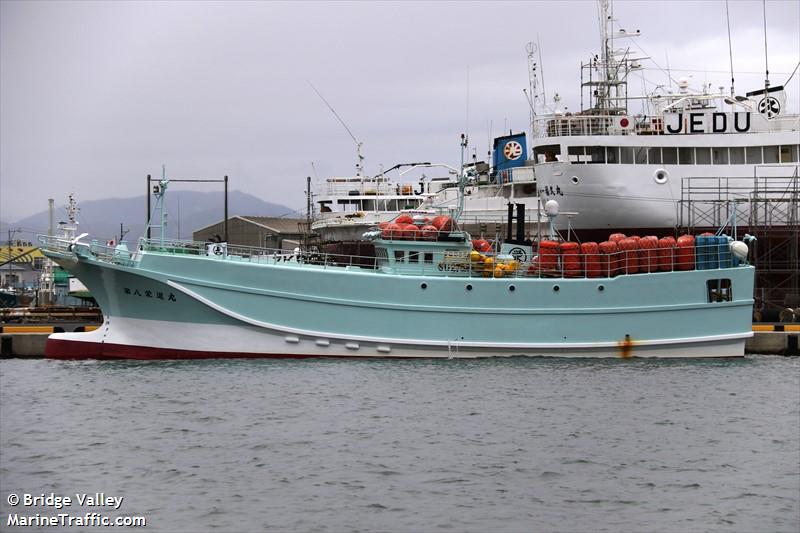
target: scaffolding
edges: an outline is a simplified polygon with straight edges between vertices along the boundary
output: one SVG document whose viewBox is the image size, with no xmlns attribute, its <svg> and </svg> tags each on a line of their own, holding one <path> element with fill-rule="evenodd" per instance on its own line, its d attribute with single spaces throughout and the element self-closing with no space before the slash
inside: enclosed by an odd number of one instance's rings
<svg viewBox="0 0 800 533">
<path fill-rule="evenodd" d="M 733 236 L 740 238 L 746 233 L 756 237 L 750 258 L 756 267 L 755 296 L 756 303 L 754 317 L 766 320 L 800 320 L 800 181 L 797 167 L 761 165 L 754 167 L 754 178 L 730 177 L 687 177 L 682 180 L 679 207 L 679 226 L 686 231 L 695 232 L 721 227 L 730 222 Z"/>
</svg>

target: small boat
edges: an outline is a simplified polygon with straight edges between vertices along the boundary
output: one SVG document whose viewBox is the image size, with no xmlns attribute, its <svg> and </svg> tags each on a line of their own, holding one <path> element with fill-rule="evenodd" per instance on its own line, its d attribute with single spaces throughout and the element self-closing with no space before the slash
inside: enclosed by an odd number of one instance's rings
<svg viewBox="0 0 800 533">
<path fill-rule="evenodd" d="M 457 227 L 457 217 L 441 215 L 429 220 L 398 219 L 368 232 L 377 253 L 369 259 L 296 250 L 292 253 L 214 243 L 167 240 L 163 236 L 163 208 L 160 238 L 141 239 L 135 249 L 40 235 L 43 253 L 85 282 L 104 312 L 103 326 L 89 333 L 60 333 L 49 336 L 47 357 L 71 359 L 176 359 L 266 357 L 386 357 L 466 358 L 503 356 L 612 357 L 742 357 L 746 338 L 750 338 L 754 268 L 747 263 L 747 244 L 721 234 L 681 238 L 675 243 L 620 237 L 593 246 L 559 241 L 554 233 L 537 240 L 503 243 L 534 251 L 523 258 L 503 248 L 498 254 Z M 163 179 L 156 191 L 161 206 L 169 180 Z M 559 215 L 555 201 L 546 206 L 552 220 Z"/>
<path fill-rule="evenodd" d="M 402 212 L 414 212 L 424 209 L 423 205 L 427 199 L 446 188 L 455 186 L 456 182 L 449 174 L 456 171 L 442 164 L 426 163 L 397 164 L 375 176 L 358 175 L 347 177 L 331 177 L 316 185 L 313 196 L 315 207 L 310 229 L 320 242 L 325 243 L 347 241 L 360 241 L 364 232 L 376 224 L 388 221 L 398 216 Z M 429 178 L 423 176 L 417 185 L 402 180 L 405 173 L 422 168 L 440 168 L 449 168 L 448 176 Z M 398 178 L 389 177 L 389 173 L 394 170 L 400 170 Z"/>
</svg>

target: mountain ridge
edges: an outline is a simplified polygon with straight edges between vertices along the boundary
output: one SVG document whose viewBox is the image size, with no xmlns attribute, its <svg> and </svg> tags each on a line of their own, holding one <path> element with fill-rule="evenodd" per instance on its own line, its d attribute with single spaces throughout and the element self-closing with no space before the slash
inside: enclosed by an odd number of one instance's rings
<svg viewBox="0 0 800 533">
<path fill-rule="evenodd" d="M 79 233 L 88 232 L 90 237 L 103 241 L 119 238 L 121 222 L 126 231 L 125 240 L 135 241 L 144 234 L 146 226 L 145 217 L 147 209 L 146 199 L 142 196 L 124 198 L 108 198 L 82 202 L 78 199 L 79 212 L 76 218 L 79 223 Z M 193 231 L 220 221 L 224 219 L 224 203 L 223 194 L 216 192 L 188 191 L 171 191 L 167 194 L 166 209 L 168 214 L 167 237 L 190 239 Z M 301 216 L 297 211 L 284 205 L 265 201 L 252 195 L 238 191 L 230 191 L 228 195 L 228 216 L 270 216 L 291 218 Z M 49 226 L 49 215 L 47 209 L 14 222 L 3 220 L 0 224 L 0 241 L 8 240 L 8 230 L 13 231 L 12 240 L 35 241 L 36 234 L 46 234 Z M 58 232 L 58 223 L 67 220 L 66 205 L 56 205 L 54 216 L 55 231 Z M 155 205 L 155 200 L 151 197 L 151 211 Z"/>
</svg>

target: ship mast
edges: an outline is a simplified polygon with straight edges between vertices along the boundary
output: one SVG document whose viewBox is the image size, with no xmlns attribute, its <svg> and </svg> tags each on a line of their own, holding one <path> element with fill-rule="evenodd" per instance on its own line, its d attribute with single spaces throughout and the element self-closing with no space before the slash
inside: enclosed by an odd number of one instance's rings
<svg viewBox="0 0 800 533">
<path fill-rule="evenodd" d="M 587 64 L 582 64 L 582 70 L 588 70 L 588 81 L 582 82 L 582 86 L 589 89 L 589 111 L 594 114 L 605 115 L 615 115 L 627 113 L 627 75 L 630 70 L 638 67 L 629 65 L 628 50 L 615 50 L 614 43 L 616 38 L 633 37 L 640 35 L 639 30 L 628 32 L 622 29 L 615 33 L 613 28 L 614 24 L 613 9 L 610 0 L 598 0 L 598 19 L 601 38 L 600 56 L 595 55 Z M 623 56 L 619 60 L 618 55 Z"/>
</svg>

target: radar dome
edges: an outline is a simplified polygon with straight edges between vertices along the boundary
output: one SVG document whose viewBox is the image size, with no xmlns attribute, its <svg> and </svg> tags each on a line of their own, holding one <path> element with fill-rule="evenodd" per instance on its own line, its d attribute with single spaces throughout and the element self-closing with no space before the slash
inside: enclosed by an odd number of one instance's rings
<svg viewBox="0 0 800 533">
<path fill-rule="evenodd" d="M 545 204 L 545 211 L 548 216 L 557 216 L 559 213 L 559 206 L 558 201 L 550 199 Z"/>
</svg>

